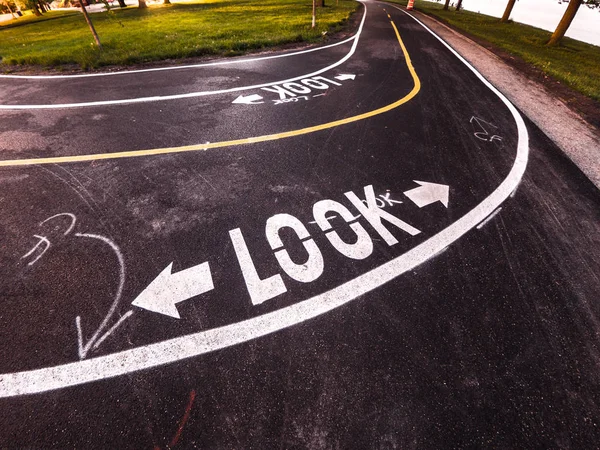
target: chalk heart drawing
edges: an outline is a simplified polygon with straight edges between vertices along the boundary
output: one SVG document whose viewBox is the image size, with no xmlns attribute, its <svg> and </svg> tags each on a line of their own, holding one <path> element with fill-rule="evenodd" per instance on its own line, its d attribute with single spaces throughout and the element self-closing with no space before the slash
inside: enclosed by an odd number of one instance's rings
<svg viewBox="0 0 600 450">
<path fill-rule="evenodd" d="M 527 128 L 517 109 L 473 67 L 416 18 L 401 10 L 434 36 L 470 70 L 503 102 L 515 121 L 518 133 L 518 140 L 515 159 L 507 176 L 497 188 L 472 209 L 453 223 L 405 253 L 365 273 L 330 290 L 281 309 L 240 322 L 110 354 L 56 366 L 0 375 L 0 397 L 7 397 L 44 392 L 101 380 L 163 365 L 194 357 L 255 339 L 304 322 L 333 310 L 377 288 L 419 265 L 438 254 L 462 236 L 485 220 L 517 189 L 526 167 L 529 153 Z M 391 22 L 413 75 L 414 69 L 394 23 Z M 414 192 L 415 201 L 426 201 L 421 195 Z M 486 138 L 486 132 L 479 135 Z"/>
</svg>

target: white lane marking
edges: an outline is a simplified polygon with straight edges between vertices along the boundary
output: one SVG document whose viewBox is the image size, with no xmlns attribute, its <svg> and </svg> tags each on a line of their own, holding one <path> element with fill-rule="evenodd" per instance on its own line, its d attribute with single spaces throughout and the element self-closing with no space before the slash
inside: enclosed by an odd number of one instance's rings
<svg viewBox="0 0 600 450">
<path fill-rule="evenodd" d="M 20 75 L 0 74 L 0 78 L 17 79 L 46 79 L 85 78 L 134 74 L 163 71 L 189 69 L 226 65 L 242 64 L 265 60 L 275 59 L 299 55 L 323 50 L 348 43 L 357 37 L 356 34 L 342 41 L 324 46 L 289 53 L 242 59 L 225 60 L 208 63 L 203 63 L 187 65 L 173 66 L 154 68 L 130 70 L 110 72 L 82 74 L 60 75 Z"/>
<path fill-rule="evenodd" d="M 490 221 L 500 212 L 502 208 L 500 207 L 499 207 L 493 212 L 478 225 L 476 226 L 478 227 L 475 228 L 480 229 L 484 226 Z"/>
<path fill-rule="evenodd" d="M 295 81 L 316 76 L 326 72 L 344 63 L 354 54 L 361 35 L 367 12 L 367 6 L 363 3 L 365 11 L 350 51 L 342 58 L 336 62 L 326 67 L 314 72 L 287 79 L 254 85 L 211 91 L 204 91 L 163 96 L 143 97 L 137 98 L 75 103 L 36 105 L 0 105 L 0 110 L 25 110 L 58 109 L 113 105 L 141 103 L 181 99 L 193 98 L 226 93 L 237 92 L 261 88 Z"/>
<path fill-rule="evenodd" d="M 6 397 L 43 392 L 105 379 L 190 358 L 252 340 L 309 320 L 343 305 L 381 286 L 433 257 L 477 225 L 507 199 L 520 182 L 526 167 L 529 153 L 528 134 L 524 121 L 514 106 L 472 66 L 422 23 L 413 17 L 420 24 L 441 42 L 483 82 L 506 105 L 516 122 L 518 133 L 518 144 L 514 164 L 505 180 L 494 191 L 472 210 L 448 227 L 411 250 L 376 268 L 327 292 L 273 312 L 237 323 L 99 357 L 51 367 L 0 375 L 0 397 Z"/>
</svg>

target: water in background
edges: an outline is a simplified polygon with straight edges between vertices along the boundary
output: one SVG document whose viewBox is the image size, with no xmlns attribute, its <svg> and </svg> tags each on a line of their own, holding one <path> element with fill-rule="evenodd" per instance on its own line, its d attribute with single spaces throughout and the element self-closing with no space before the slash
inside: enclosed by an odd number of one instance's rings
<svg viewBox="0 0 600 450">
<path fill-rule="evenodd" d="M 550 31 L 554 31 L 566 9 L 568 4 L 564 1 L 554 0 L 518 0 L 513 9 L 511 17 L 514 21 L 530 25 Z M 591 9 L 582 4 L 565 36 L 600 46 L 600 9 Z M 492 16 L 501 17 L 509 0 L 463 0 L 463 5 L 466 10 L 478 12 Z"/>
</svg>

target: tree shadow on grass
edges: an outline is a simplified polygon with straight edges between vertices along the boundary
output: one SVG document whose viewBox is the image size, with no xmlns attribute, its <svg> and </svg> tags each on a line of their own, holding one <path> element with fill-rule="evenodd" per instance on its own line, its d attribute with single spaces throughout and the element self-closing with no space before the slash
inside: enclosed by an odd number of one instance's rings
<svg viewBox="0 0 600 450">
<path fill-rule="evenodd" d="M 5 25 L 0 25 L 0 31 L 7 29 L 15 28 L 25 26 L 33 25 L 43 23 L 49 21 L 61 19 L 66 18 L 71 18 L 81 13 L 78 11 L 73 11 L 73 14 L 66 14 L 58 16 L 53 17 L 49 17 L 43 16 L 35 20 L 28 21 L 24 22 L 17 22 Z"/>
</svg>

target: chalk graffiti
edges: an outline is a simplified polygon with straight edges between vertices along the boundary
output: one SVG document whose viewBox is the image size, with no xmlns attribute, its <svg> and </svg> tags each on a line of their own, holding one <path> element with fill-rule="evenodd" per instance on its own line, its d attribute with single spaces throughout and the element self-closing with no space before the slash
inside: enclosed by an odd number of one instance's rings
<svg viewBox="0 0 600 450">
<path fill-rule="evenodd" d="M 386 194 L 380 194 L 376 196 L 375 201 L 378 208 L 383 209 L 387 206 L 393 207 L 396 204 L 402 204 L 403 202 L 399 200 L 395 200 L 391 198 L 391 194 L 390 190 L 386 190 Z M 358 214 L 351 219 L 354 220 L 360 218 L 362 214 Z M 326 219 L 331 220 L 336 218 L 336 216 L 327 216 Z M 366 199 L 360 200 L 366 205 L 368 204 Z M 314 220 L 307 223 L 313 224 L 318 223 Z"/>
<path fill-rule="evenodd" d="M 387 189 L 385 194 L 379 194 L 375 199 L 377 206 L 378 207 L 382 209 L 388 206 L 392 207 L 395 204 L 402 204 L 403 202 L 399 200 L 394 200 L 390 198 L 391 193 Z M 362 202 L 366 204 L 367 204 L 367 200 L 363 198 Z"/>
<path fill-rule="evenodd" d="M 487 130 L 483 125 L 484 124 L 488 125 L 493 128 L 498 129 L 498 127 L 482 119 L 472 116 L 469 123 L 473 124 L 475 130 L 475 123 L 479 129 L 479 131 L 474 132 L 474 136 L 479 139 L 487 142 L 500 141 L 504 139 L 500 136 L 494 134 L 490 136 L 490 134 Z"/>
<path fill-rule="evenodd" d="M 21 259 L 25 259 L 35 253 L 37 249 L 41 247 L 42 244 L 46 245 L 41 252 L 33 260 L 28 263 L 28 266 L 33 266 L 45 253 L 49 249 L 51 245 L 50 241 L 44 236 L 36 235 L 32 235 L 39 240 L 36 244 L 31 250 L 21 257 Z"/>
<path fill-rule="evenodd" d="M 300 97 L 287 98 L 279 100 L 273 100 L 275 106 L 276 105 L 293 102 L 292 103 L 298 102 L 301 98 L 302 99 L 308 102 L 309 98 L 308 96 L 298 96 Z"/>
<path fill-rule="evenodd" d="M 110 238 L 101 235 L 88 233 L 73 233 L 77 222 L 76 216 L 71 213 L 59 213 L 45 219 L 37 225 L 42 228 L 51 221 L 55 223 L 54 229 L 44 235 L 36 234 L 32 236 L 37 239 L 36 244 L 20 258 L 25 259 L 35 255 L 33 259 L 26 264 L 31 267 L 36 264 L 48 251 L 52 246 L 51 238 L 55 241 L 65 237 L 70 237 L 101 242 L 109 247 L 117 258 L 119 269 L 119 278 L 118 287 L 108 312 L 89 340 L 85 342 L 81 325 L 81 316 L 76 316 L 75 321 L 78 344 L 78 354 L 80 359 L 84 359 L 90 351 L 96 350 L 123 322 L 133 314 L 132 309 L 127 312 L 112 326 L 108 328 L 120 302 L 125 282 L 125 265 L 124 258 L 120 249 Z M 66 227 L 56 219 L 68 218 L 69 220 Z M 54 237 L 57 230 L 62 232 L 62 236 Z"/>
<path fill-rule="evenodd" d="M 33 248 L 20 258 L 23 259 L 27 258 L 30 256 L 34 255 L 39 248 L 44 245 L 43 249 L 38 253 L 36 257 L 27 264 L 29 266 L 33 266 L 46 252 L 52 245 L 50 241 L 47 236 L 33 235 L 38 241 Z M 67 217 L 70 219 L 70 223 L 66 230 L 64 231 L 63 236 L 66 236 L 70 234 L 74 228 L 76 223 L 76 218 L 73 214 L 69 213 L 59 213 L 47 218 L 41 222 L 37 225 L 41 227 L 45 224 L 55 219 L 63 217 Z"/>
</svg>

